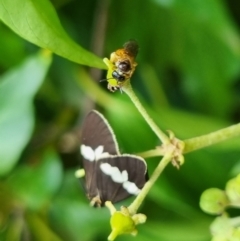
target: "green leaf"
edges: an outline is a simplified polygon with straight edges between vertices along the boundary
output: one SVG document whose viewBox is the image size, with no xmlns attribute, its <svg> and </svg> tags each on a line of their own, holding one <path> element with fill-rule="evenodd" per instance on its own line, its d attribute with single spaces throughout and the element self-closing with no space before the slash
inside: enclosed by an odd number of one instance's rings
<svg viewBox="0 0 240 241">
<path fill-rule="evenodd" d="M 0 43 L 0 65 L 4 68 L 8 68 L 19 63 L 26 56 L 25 45 L 25 41 L 14 33 L 11 30 L 1 23 L 0 24 L 0 30 L 1 34 Z"/>
<path fill-rule="evenodd" d="M 68 35 L 63 28 L 60 22 L 55 10 L 52 5 L 50 1 L 46 0 L 0 0 L 0 19 L 7 25 L 15 32 L 23 38 L 43 48 L 48 49 L 57 54 L 74 62 L 85 65 L 98 68 L 106 68 L 106 67 L 102 60 L 80 46 L 73 41 Z"/>
<path fill-rule="evenodd" d="M 41 207 L 44 203 L 50 199 L 60 187 L 62 179 L 62 167 L 59 159 L 55 152 L 51 151 L 47 151 L 43 156 L 42 161 L 38 165 L 32 166 L 22 166 L 12 175 L 8 181 L 9 186 L 10 186 L 12 191 L 16 197 L 20 199 L 24 205 L 33 209 L 37 209 Z"/>
<path fill-rule="evenodd" d="M 38 54 L 28 59 L 22 64 L 13 70 L 9 72 L 0 78 L 0 120 L 0 176 L 8 173 L 14 166 L 18 160 L 20 155 L 30 138 L 34 124 L 34 115 L 32 102 L 35 94 L 43 81 L 51 61 L 51 59 L 49 55 Z"/>
</svg>

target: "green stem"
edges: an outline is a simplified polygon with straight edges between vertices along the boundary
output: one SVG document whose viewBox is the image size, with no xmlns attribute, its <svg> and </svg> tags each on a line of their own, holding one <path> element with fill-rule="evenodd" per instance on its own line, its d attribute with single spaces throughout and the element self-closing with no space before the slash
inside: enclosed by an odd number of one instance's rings
<svg viewBox="0 0 240 241">
<path fill-rule="evenodd" d="M 208 146 L 213 145 L 226 140 L 233 138 L 237 136 L 240 136 L 240 124 L 236 124 L 226 128 L 204 135 L 185 140 L 182 141 L 186 144 L 185 145 L 183 153 L 188 153 Z M 164 154 L 162 150 L 163 149 L 154 149 L 143 152 L 135 154 L 138 155 L 144 158 L 147 158 L 159 156 L 163 156 Z"/>
<path fill-rule="evenodd" d="M 240 124 L 236 124 L 226 128 L 213 132 L 209 134 L 204 135 L 197 137 L 185 140 L 184 142 L 185 144 L 184 153 L 192 152 L 192 151 L 208 146 L 212 145 L 231 138 L 235 137 L 240 135 Z"/>
<path fill-rule="evenodd" d="M 138 98 L 135 94 L 131 86 L 130 81 L 131 80 L 127 80 L 124 84 L 122 88 L 125 93 L 127 94 L 134 104 L 140 113 L 151 128 L 153 131 L 163 143 L 168 143 L 169 141 L 169 139 L 167 135 L 163 132 L 160 129 L 155 123 L 149 116 L 144 108 L 141 104 Z"/>
<path fill-rule="evenodd" d="M 131 215 L 137 214 L 136 213 L 137 211 L 140 206 L 150 190 L 160 175 L 172 158 L 172 154 L 171 153 L 167 153 L 162 159 L 154 171 L 152 175 L 148 181 L 146 183 L 141 191 L 136 198 L 128 208 L 129 211 Z"/>
<path fill-rule="evenodd" d="M 116 238 L 119 234 L 119 230 L 115 229 L 114 228 L 108 237 L 108 240 L 111 241 L 115 240 Z"/>
<path fill-rule="evenodd" d="M 135 155 L 140 156 L 145 159 L 146 158 L 148 158 L 160 156 L 164 156 L 164 154 L 163 150 L 159 148 L 160 149 L 154 149 L 146 151 L 140 153 L 136 153 Z"/>
</svg>

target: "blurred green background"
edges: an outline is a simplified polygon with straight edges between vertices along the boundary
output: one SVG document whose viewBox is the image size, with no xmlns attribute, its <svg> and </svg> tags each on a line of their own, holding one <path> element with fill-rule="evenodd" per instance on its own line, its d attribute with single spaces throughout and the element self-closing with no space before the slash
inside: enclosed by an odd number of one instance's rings
<svg viewBox="0 0 240 241">
<path fill-rule="evenodd" d="M 137 69 L 131 81 L 135 91 L 150 115 L 163 130 L 171 130 L 181 139 L 190 138 L 217 130 L 239 122 L 240 114 L 240 2 L 236 0 L 185 0 L 130 0 L 117 1 L 103 0 L 91 0 L 87 1 L 75 0 L 0 0 L 0 105 L 0 240 L 13 241 L 43 241 L 95 241 L 106 240 L 110 230 L 108 209 L 91 209 L 80 182 L 74 177 L 74 173 L 79 167 L 79 135 L 82 119 L 91 109 L 96 108 L 106 116 L 115 131 L 122 153 L 135 153 L 153 149 L 160 143 L 125 94 L 107 92 L 106 83 L 97 83 L 105 77 L 107 72 L 101 70 L 104 66 L 100 58 L 107 57 L 129 39 L 136 39 L 140 46 Z M 220 144 L 185 155 L 185 163 L 179 171 L 169 165 L 150 193 L 139 211 L 147 215 L 147 223 L 138 227 L 139 233 L 135 240 L 188 241 L 210 241 L 209 227 L 214 217 L 203 213 L 199 207 L 199 197 L 205 189 L 212 187 L 224 188 L 226 181 L 238 173 L 240 169 L 240 138 L 236 138 Z M 159 158 L 149 158 L 147 160 L 150 175 L 158 163 Z M 40 50 L 39 45 L 59 55 L 53 55 L 52 61 L 50 52 Z M 120 236 L 118 240 L 132 240 L 132 236 Z M 128 205 L 132 200 L 126 200 L 121 204 Z"/>
</svg>

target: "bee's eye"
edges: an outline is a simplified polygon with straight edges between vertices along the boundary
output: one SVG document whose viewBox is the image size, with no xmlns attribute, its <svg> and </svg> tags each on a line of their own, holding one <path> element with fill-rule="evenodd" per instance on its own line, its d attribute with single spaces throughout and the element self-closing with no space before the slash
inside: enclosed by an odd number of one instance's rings
<svg viewBox="0 0 240 241">
<path fill-rule="evenodd" d="M 117 71 L 113 71 L 112 76 L 113 78 L 119 81 L 124 81 L 125 80 L 125 76 L 119 74 Z"/>
<path fill-rule="evenodd" d="M 121 71 L 125 71 L 125 72 L 130 70 L 131 69 L 130 64 L 128 61 L 124 61 L 126 62 L 121 62 L 118 66 L 118 67 Z"/>
</svg>

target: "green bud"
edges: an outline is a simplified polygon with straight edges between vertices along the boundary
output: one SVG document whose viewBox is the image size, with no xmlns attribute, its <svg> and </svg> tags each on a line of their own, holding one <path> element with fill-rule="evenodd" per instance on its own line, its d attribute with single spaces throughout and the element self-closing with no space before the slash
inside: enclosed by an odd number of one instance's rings
<svg viewBox="0 0 240 241">
<path fill-rule="evenodd" d="M 228 238 L 231 237 L 233 231 L 233 227 L 230 220 L 226 214 L 225 214 L 221 216 L 216 218 L 213 222 L 210 227 L 211 233 L 213 235 L 213 239 L 211 240 L 218 241 L 229 241 Z"/>
<path fill-rule="evenodd" d="M 117 236 L 124 234 L 130 234 L 134 236 L 138 234 L 137 233 L 136 225 L 146 222 L 147 217 L 143 214 L 140 213 L 138 214 L 131 215 L 127 207 L 122 206 L 120 211 L 117 211 L 110 201 L 106 201 L 108 202 L 105 202 L 106 207 L 110 210 L 111 216 L 110 223 L 112 231 L 108 237 L 108 240 L 111 241 L 115 240 Z"/>
<path fill-rule="evenodd" d="M 202 194 L 200 200 L 200 206 L 202 210 L 210 214 L 219 214 L 223 213 L 226 207 L 229 203 L 229 201 L 224 191 L 216 188 L 212 188 L 205 190 Z"/>
<path fill-rule="evenodd" d="M 240 173 L 238 176 L 228 181 L 226 185 L 226 193 L 231 203 L 232 204 L 234 205 L 235 204 L 239 206 L 240 204 Z"/>
<path fill-rule="evenodd" d="M 112 232 L 107 239 L 111 241 L 115 239 L 118 235 L 125 234 L 129 234 L 136 235 L 137 231 L 135 227 L 135 224 L 131 217 L 131 216 L 123 214 L 123 213 L 116 211 L 112 216 L 110 221 Z"/>
</svg>

